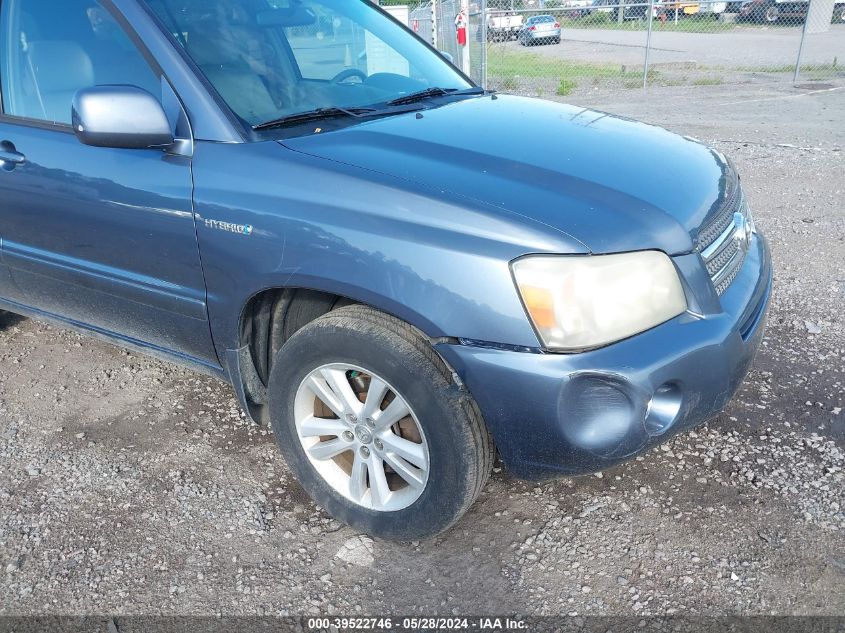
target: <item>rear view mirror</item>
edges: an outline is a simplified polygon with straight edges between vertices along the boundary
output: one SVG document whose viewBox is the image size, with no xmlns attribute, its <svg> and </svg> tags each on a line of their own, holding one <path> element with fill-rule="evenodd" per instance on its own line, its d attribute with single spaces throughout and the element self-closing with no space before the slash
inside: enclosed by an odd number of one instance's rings
<svg viewBox="0 0 845 633">
<path fill-rule="evenodd" d="M 97 86 L 80 90 L 74 96 L 72 108 L 72 123 L 75 135 L 82 143 L 90 146 L 133 149 L 162 148 L 170 146 L 174 143 L 173 130 L 161 104 L 152 94 L 138 87 L 125 85 Z"/>
<path fill-rule="evenodd" d="M 312 10 L 302 7 L 293 7 L 289 8 L 278 8 L 258 12 L 256 16 L 256 21 L 259 26 L 268 27 L 278 26 L 283 27 L 294 27 L 309 26 L 315 24 L 317 20 L 316 14 Z"/>
<path fill-rule="evenodd" d="M 449 52 L 443 51 L 439 51 L 440 55 L 445 59 L 451 64 L 454 64 L 454 58 Z"/>
</svg>

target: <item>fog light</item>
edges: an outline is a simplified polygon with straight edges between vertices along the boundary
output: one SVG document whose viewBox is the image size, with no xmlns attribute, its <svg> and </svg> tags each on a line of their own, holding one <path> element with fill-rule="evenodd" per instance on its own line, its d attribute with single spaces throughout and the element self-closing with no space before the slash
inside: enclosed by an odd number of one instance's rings
<svg viewBox="0 0 845 633">
<path fill-rule="evenodd" d="M 645 420 L 645 430 L 651 436 L 658 436 L 667 431 L 675 422 L 681 409 L 683 397 L 680 387 L 673 383 L 666 383 L 657 389 L 649 404 Z"/>
<path fill-rule="evenodd" d="M 604 456 L 609 456 L 620 450 L 627 452 L 632 441 L 639 445 L 639 439 L 631 436 L 638 435 L 643 438 L 641 425 L 645 407 L 636 405 L 628 394 L 628 385 L 612 377 L 592 374 L 576 376 L 569 381 L 560 402 L 560 417 L 566 437 L 573 445 L 590 452 Z"/>
</svg>

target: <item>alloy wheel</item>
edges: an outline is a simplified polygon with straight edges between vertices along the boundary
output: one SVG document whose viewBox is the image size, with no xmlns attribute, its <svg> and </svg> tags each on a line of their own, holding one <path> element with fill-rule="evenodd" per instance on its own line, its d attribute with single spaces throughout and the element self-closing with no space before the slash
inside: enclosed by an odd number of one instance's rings
<svg viewBox="0 0 845 633">
<path fill-rule="evenodd" d="M 381 512 L 397 511 L 410 506 L 420 497 L 427 484 L 430 466 L 428 447 L 423 430 L 406 399 L 381 377 L 361 367 L 338 363 L 318 367 L 303 380 L 296 393 L 294 407 L 296 432 L 308 460 L 323 480 L 337 492 L 358 505 Z"/>
</svg>

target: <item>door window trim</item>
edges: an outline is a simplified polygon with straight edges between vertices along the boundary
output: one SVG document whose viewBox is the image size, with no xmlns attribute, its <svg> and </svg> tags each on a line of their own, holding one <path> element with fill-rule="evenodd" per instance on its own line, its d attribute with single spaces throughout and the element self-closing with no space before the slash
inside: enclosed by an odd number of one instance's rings
<svg viewBox="0 0 845 633">
<path fill-rule="evenodd" d="M 154 25 L 164 37 L 168 44 L 176 53 L 187 69 L 200 84 L 204 91 L 205 95 L 224 117 L 240 137 L 239 142 L 253 142 L 262 139 L 230 108 L 183 46 L 173 34 L 168 26 L 149 6 L 147 2 L 141 1 L 139 5 Z M 299 73 L 299 69 L 294 61 L 295 70 Z M 104 2 L 112 0 L 100 0 Z"/>
</svg>

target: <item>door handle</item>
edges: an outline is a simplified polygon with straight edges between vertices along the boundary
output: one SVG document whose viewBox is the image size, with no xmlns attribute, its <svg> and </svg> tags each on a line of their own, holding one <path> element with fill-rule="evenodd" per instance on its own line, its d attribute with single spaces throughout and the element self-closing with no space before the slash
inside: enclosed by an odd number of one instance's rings
<svg viewBox="0 0 845 633">
<path fill-rule="evenodd" d="M 24 163 L 26 159 L 24 155 L 18 152 L 13 144 L 8 141 L 2 141 L 0 144 L 0 169 L 7 171 L 11 171 L 18 165 Z"/>
</svg>

